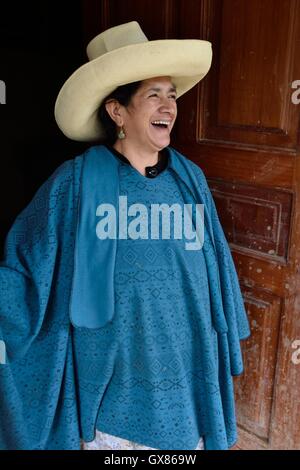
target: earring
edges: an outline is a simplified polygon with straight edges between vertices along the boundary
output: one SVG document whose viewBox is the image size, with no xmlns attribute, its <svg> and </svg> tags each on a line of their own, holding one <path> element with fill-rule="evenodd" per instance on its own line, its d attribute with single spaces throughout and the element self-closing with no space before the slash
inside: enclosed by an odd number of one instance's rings
<svg viewBox="0 0 300 470">
<path fill-rule="evenodd" d="M 120 139 L 124 139 L 126 136 L 122 126 L 121 127 L 121 128 L 119 132 L 118 133 L 118 138 Z"/>
</svg>

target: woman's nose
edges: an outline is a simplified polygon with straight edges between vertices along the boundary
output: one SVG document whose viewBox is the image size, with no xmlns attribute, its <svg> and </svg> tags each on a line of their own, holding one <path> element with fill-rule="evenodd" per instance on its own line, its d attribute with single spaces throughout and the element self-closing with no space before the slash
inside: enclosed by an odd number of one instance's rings
<svg viewBox="0 0 300 470">
<path fill-rule="evenodd" d="M 161 99 L 160 106 L 162 107 L 166 107 L 168 109 L 174 109 L 175 106 L 176 108 L 176 101 L 172 98 L 166 97 L 162 97 Z"/>
</svg>

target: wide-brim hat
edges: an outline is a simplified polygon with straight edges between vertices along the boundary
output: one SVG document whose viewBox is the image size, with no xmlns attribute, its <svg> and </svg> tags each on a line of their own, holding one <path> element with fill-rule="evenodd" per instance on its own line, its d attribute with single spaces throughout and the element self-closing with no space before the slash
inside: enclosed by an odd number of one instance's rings
<svg viewBox="0 0 300 470">
<path fill-rule="evenodd" d="M 97 116 L 97 111 L 103 100 L 118 87 L 122 85 L 155 77 L 164 76 L 170 76 L 177 89 L 177 97 L 179 97 L 196 85 L 207 73 L 210 67 L 212 58 L 212 47 L 209 41 L 194 39 L 168 39 L 149 41 L 136 21 L 113 27 L 103 32 L 90 41 L 87 47 L 87 53 L 89 61 L 76 70 L 67 80 L 62 87 L 57 97 L 55 105 L 55 118 L 59 127 L 66 136 L 76 141 L 94 141 L 104 137 L 104 132 Z"/>
</svg>

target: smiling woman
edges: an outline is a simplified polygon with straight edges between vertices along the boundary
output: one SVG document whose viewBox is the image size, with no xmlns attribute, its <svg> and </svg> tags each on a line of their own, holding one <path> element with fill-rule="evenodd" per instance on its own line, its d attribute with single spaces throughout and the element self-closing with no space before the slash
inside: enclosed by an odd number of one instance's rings
<svg viewBox="0 0 300 470">
<path fill-rule="evenodd" d="M 176 93 L 176 87 L 172 82 L 170 77 L 154 77 L 140 82 L 136 85 L 130 87 L 131 94 L 127 105 L 122 105 L 116 98 L 110 97 L 104 100 L 104 105 L 106 110 L 119 132 L 116 132 L 118 138 L 113 142 L 113 147 L 128 158 L 133 167 L 134 167 L 144 175 L 146 165 L 155 165 L 158 160 L 158 152 L 170 144 L 170 134 L 175 122 L 177 114 Z"/>
<path fill-rule="evenodd" d="M 105 30 L 92 40 L 87 47 L 89 61 L 73 73 L 60 90 L 55 107 L 55 117 L 60 128 L 70 139 L 98 142 L 81 155 L 62 164 L 40 189 L 31 203 L 17 219 L 8 236 L 4 261 L 0 266 L 0 341 L 6 341 L 7 361 L 5 373 L 0 375 L 0 449 L 141 449 L 172 450 L 229 449 L 237 439 L 232 375 L 239 375 L 243 369 L 240 340 L 249 335 L 249 326 L 232 257 L 218 217 L 215 205 L 202 170 L 170 145 L 171 134 L 177 115 L 177 99 L 202 80 L 210 68 L 212 55 L 210 42 L 200 40 L 169 40 L 149 41 L 136 21 Z M 141 238 L 136 226 L 124 237 L 122 197 L 135 215 L 137 208 L 143 208 L 138 221 L 144 231 L 152 234 L 152 217 L 146 217 L 152 207 L 179 208 L 176 216 L 162 219 L 160 235 Z M 164 236 L 164 230 L 178 234 L 185 208 L 192 208 L 199 205 L 204 208 L 203 221 L 198 227 L 196 211 L 189 210 L 190 232 L 204 241 L 195 249 L 186 249 L 185 236 Z M 120 235 L 116 237 L 102 237 L 102 228 L 96 216 L 103 215 L 102 208 L 112 207 Z"/>
</svg>

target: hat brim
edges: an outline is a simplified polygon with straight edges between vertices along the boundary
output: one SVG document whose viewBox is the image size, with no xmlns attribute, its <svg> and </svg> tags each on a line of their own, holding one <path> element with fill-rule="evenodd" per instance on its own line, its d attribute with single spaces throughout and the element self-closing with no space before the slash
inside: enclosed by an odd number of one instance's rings
<svg viewBox="0 0 300 470">
<path fill-rule="evenodd" d="M 207 73 L 211 65 L 212 57 L 211 43 L 207 41 L 191 39 L 175 40 L 170 39 L 144 42 L 123 47 L 107 53 L 85 64 L 79 68 L 70 76 L 61 89 L 56 100 L 54 113 L 57 124 L 64 134 L 71 139 L 79 141 L 93 141 L 103 137 L 103 130 L 97 118 L 97 111 L 104 98 L 121 85 L 154 77 L 163 76 L 170 76 L 177 89 L 177 96 L 179 97 L 196 85 Z"/>
</svg>

